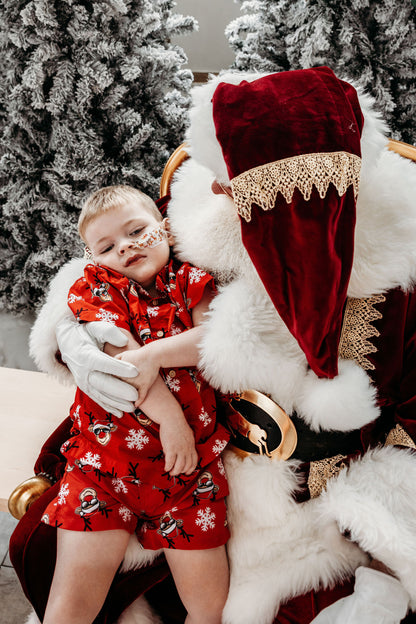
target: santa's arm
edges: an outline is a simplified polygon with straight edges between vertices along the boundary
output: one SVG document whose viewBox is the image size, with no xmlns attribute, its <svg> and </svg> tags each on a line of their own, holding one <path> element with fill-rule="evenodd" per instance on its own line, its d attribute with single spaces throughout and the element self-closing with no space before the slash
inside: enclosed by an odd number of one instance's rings
<svg viewBox="0 0 416 624">
<path fill-rule="evenodd" d="M 30 336 L 30 352 L 39 369 L 56 377 L 64 383 L 75 383 L 83 391 L 105 409 L 120 417 L 123 411 L 133 411 L 133 404 L 137 397 L 137 391 L 128 383 L 122 381 L 117 377 L 132 377 L 137 375 L 137 370 L 129 363 L 119 361 L 103 353 L 101 349 L 106 342 L 123 347 L 127 341 L 126 336 L 116 327 L 106 322 L 94 322 L 81 325 L 75 319 L 67 304 L 68 291 L 74 282 L 82 276 L 85 263 L 84 259 L 75 259 L 66 264 L 51 282 L 45 303 L 38 315 Z"/>
<path fill-rule="evenodd" d="M 82 276 L 86 260 L 79 258 L 72 260 L 62 267 L 50 284 L 48 290 L 46 300 L 38 314 L 30 335 L 30 354 L 39 369 L 56 377 L 64 383 L 73 383 L 73 378 L 69 370 L 61 360 L 56 333 L 56 327 L 62 319 L 73 320 L 73 315 L 67 304 L 67 297 L 70 288 L 75 281 Z"/>
</svg>

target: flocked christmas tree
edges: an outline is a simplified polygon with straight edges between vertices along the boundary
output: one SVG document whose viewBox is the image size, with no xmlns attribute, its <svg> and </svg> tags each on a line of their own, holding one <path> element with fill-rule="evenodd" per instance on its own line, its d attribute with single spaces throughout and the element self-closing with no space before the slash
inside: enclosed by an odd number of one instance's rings
<svg viewBox="0 0 416 624">
<path fill-rule="evenodd" d="M 157 197 L 158 179 L 172 150 L 183 140 L 192 75 L 189 70 L 181 69 L 187 59 L 182 49 L 171 44 L 171 36 L 193 31 L 196 26 L 193 19 L 173 13 L 174 2 L 170 0 L 1 0 L 0 44 L 1 48 L 0 92 L 1 153 L 0 176 L 0 307 L 19 313 L 31 309 L 41 300 L 49 280 L 63 263 L 80 251 L 76 227 L 80 205 L 87 194 L 99 187 L 116 183 L 132 184 Z"/>
<path fill-rule="evenodd" d="M 416 11 L 414 0 L 283 0 L 246 0 L 241 2 L 243 14 L 227 26 L 226 35 L 236 54 L 234 67 L 241 70 L 280 71 L 326 65 L 332 68 L 339 77 L 353 80 L 376 98 L 379 109 L 389 124 L 394 137 L 412 143 L 416 142 Z"/>
</svg>

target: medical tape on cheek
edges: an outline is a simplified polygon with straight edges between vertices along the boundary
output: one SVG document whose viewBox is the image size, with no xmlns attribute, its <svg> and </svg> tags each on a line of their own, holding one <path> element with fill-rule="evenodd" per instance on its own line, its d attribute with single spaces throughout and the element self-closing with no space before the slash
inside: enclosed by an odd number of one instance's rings
<svg viewBox="0 0 416 624">
<path fill-rule="evenodd" d="M 167 237 L 167 233 L 165 229 L 163 224 L 150 231 L 144 234 L 134 241 L 132 243 L 132 247 L 136 249 L 141 249 L 149 247 L 152 248 L 157 246 L 161 244 Z"/>
</svg>

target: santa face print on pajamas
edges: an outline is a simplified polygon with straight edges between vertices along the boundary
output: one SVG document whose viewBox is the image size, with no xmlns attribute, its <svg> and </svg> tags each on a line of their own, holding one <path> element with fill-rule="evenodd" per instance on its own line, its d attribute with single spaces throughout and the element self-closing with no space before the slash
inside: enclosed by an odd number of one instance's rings
<svg viewBox="0 0 416 624">
<path fill-rule="evenodd" d="M 136 533 L 143 547 L 152 549 L 167 548 L 194 549 L 211 548 L 224 544 L 228 538 L 225 502 L 228 490 L 221 454 L 230 438 L 228 432 L 216 419 L 216 396 L 197 369 L 176 368 L 160 371 L 167 385 L 182 406 L 186 418 L 193 430 L 199 459 L 194 474 L 173 477 L 164 471 L 164 456 L 159 437 L 159 427 L 138 409 L 135 413 L 125 413 L 120 419 L 106 412 L 78 389 L 71 410 L 73 425 L 70 437 L 60 449 L 68 461 L 58 496 L 47 506 L 43 521 L 54 526 L 74 530 L 105 530 L 120 528 Z M 188 264 L 177 266 L 172 262 L 159 273 L 156 282 L 159 297 L 150 297 L 140 286 L 117 273 L 102 267 L 87 265 L 84 276 L 74 284 L 69 295 L 69 304 L 79 321 L 107 320 L 131 331 L 139 342 L 144 343 L 185 331 L 192 326 L 191 309 L 200 300 L 206 286 L 213 283 L 210 275 Z"/>
</svg>

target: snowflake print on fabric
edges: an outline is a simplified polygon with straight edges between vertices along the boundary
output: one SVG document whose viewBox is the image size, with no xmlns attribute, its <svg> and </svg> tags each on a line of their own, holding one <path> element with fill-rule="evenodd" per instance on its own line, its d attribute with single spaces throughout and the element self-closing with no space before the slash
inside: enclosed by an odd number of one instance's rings
<svg viewBox="0 0 416 624">
<path fill-rule="evenodd" d="M 219 473 L 224 476 L 225 474 L 225 468 L 223 463 L 221 459 L 221 457 L 218 461 L 217 465 L 218 467 Z"/>
<path fill-rule="evenodd" d="M 172 324 L 171 328 L 170 329 L 170 335 L 176 335 L 181 333 L 183 331 L 180 328 Z"/>
<path fill-rule="evenodd" d="M 171 376 L 167 376 L 166 381 L 166 383 L 171 391 L 174 392 L 179 392 L 180 390 L 180 383 L 179 379 L 170 377 Z"/>
<path fill-rule="evenodd" d="M 194 267 L 190 269 L 188 278 L 190 284 L 196 283 L 200 282 L 201 278 L 203 278 L 206 274 L 206 272 L 198 268 Z"/>
<path fill-rule="evenodd" d="M 197 513 L 197 517 L 195 521 L 196 525 L 201 527 L 201 530 L 205 532 L 209 529 L 215 529 L 215 523 L 216 513 L 212 512 L 210 507 L 206 507 L 205 510 L 199 510 Z"/>
<path fill-rule="evenodd" d="M 224 450 L 227 445 L 227 440 L 222 440 L 216 439 L 212 449 L 214 453 L 219 454 Z"/>
<path fill-rule="evenodd" d="M 119 514 L 122 518 L 124 522 L 127 522 L 131 520 L 133 514 L 132 513 L 127 507 L 123 506 L 122 505 L 119 509 Z"/>
<path fill-rule="evenodd" d="M 82 298 L 81 296 L 77 296 L 73 293 L 70 293 L 69 297 L 68 298 L 68 303 L 71 304 L 75 302 L 76 301 L 82 300 Z"/>
<path fill-rule="evenodd" d="M 148 306 L 147 309 L 147 313 L 148 317 L 157 317 L 159 312 L 159 306 L 152 307 Z"/>
<path fill-rule="evenodd" d="M 199 420 L 203 423 L 204 427 L 207 427 L 212 421 L 212 419 L 207 412 L 203 409 L 201 413 L 199 415 Z"/>
<path fill-rule="evenodd" d="M 71 441 L 70 440 L 66 440 L 61 446 L 60 448 L 60 452 L 63 454 L 65 454 L 66 450 L 67 450 L 71 443 Z"/>
<path fill-rule="evenodd" d="M 83 458 L 80 459 L 81 464 L 90 466 L 97 469 L 101 468 L 101 456 L 98 454 L 93 454 L 92 452 L 88 451 Z"/>
<path fill-rule="evenodd" d="M 100 308 L 98 313 L 97 311 L 96 316 L 96 318 L 100 320 L 108 322 L 114 325 L 116 319 L 119 319 L 119 315 L 103 309 L 104 308 Z"/>
<path fill-rule="evenodd" d="M 65 484 L 61 485 L 55 505 L 62 505 L 66 504 L 66 499 L 69 494 L 69 487 L 68 483 L 63 483 Z"/>
<path fill-rule="evenodd" d="M 112 484 L 114 489 L 116 493 L 120 493 L 120 492 L 124 493 L 128 493 L 128 489 L 126 485 L 121 478 L 114 478 L 116 479 L 112 479 Z"/>
<path fill-rule="evenodd" d="M 77 424 L 78 428 L 81 428 L 81 421 L 80 412 L 81 406 L 82 405 L 78 404 L 75 410 L 72 415 L 73 422 Z"/>
<path fill-rule="evenodd" d="M 127 443 L 128 448 L 133 449 L 142 450 L 147 443 L 149 442 L 149 438 L 142 429 L 137 430 L 133 429 L 129 429 L 129 435 L 125 439 Z"/>
</svg>

